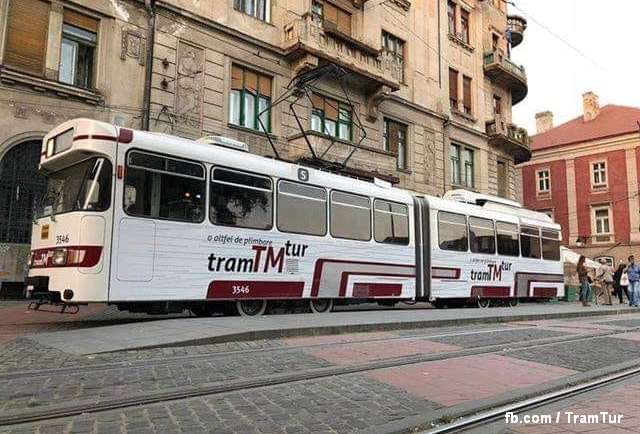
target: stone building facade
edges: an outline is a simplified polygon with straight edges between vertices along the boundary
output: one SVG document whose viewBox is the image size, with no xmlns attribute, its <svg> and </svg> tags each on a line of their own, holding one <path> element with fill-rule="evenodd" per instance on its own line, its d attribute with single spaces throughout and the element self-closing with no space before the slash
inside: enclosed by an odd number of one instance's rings
<svg viewBox="0 0 640 434">
<path fill-rule="evenodd" d="M 629 254 L 637 255 L 640 244 L 640 207 L 637 175 L 640 168 L 640 142 L 637 122 L 640 117 L 640 108 L 611 105 L 600 107 L 598 97 L 590 91 L 583 95 L 583 115 L 554 128 L 552 112 L 543 112 L 536 115 L 537 134 L 531 138 L 532 159 L 521 166 L 523 202 L 526 207 L 549 214 L 562 226 L 563 244 L 590 258 L 604 258 L 611 264 L 626 260 Z"/>
<path fill-rule="evenodd" d="M 0 244 L 27 244 L 31 203 L 42 190 L 42 180 L 34 184 L 31 196 L 16 192 L 19 184 L 37 177 L 38 141 L 53 125 L 75 117 L 89 117 L 127 126 L 195 138 L 210 134 L 227 136 L 248 143 L 251 152 L 297 161 L 317 154 L 350 175 L 368 179 L 378 177 L 417 192 L 440 195 L 452 187 L 515 198 L 515 165 L 530 157 L 526 132 L 512 123 L 511 108 L 527 95 L 525 70 L 509 60 L 510 50 L 521 42 L 527 24 L 522 18 L 507 15 L 506 4 L 498 0 L 121 0 L 0 0 L 0 178 L 5 187 L 0 198 Z M 296 77 L 311 77 L 320 70 L 329 72 L 295 91 Z"/>
</svg>

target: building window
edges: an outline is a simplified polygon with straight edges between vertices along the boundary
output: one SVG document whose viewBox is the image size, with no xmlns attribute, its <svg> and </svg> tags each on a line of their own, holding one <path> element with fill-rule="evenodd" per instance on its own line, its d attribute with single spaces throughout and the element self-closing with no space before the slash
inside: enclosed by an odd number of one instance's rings
<svg viewBox="0 0 640 434">
<path fill-rule="evenodd" d="M 96 47 L 99 21 L 95 19 L 85 16 L 69 10 L 65 10 L 64 15 L 64 20 L 62 28 L 62 36 L 60 52 L 59 81 L 65 83 L 75 86 L 86 88 L 93 88 L 94 55 Z"/>
<path fill-rule="evenodd" d="M 474 188 L 474 150 L 468 148 L 462 147 L 459 145 L 451 144 L 451 168 L 452 174 L 451 181 L 453 185 L 458 185 L 470 188 Z"/>
<path fill-rule="evenodd" d="M 314 0 L 312 3 L 312 14 L 316 22 L 321 24 L 326 28 L 333 28 L 346 35 L 351 36 L 351 14 L 348 12 L 337 7 L 332 4 Z"/>
<path fill-rule="evenodd" d="M 606 161 L 600 162 L 592 163 L 592 187 L 603 187 L 607 185 Z"/>
<path fill-rule="evenodd" d="M 463 75 L 463 110 L 465 114 L 470 115 L 472 114 L 471 91 L 471 78 Z"/>
<path fill-rule="evenodd" d="M 460 146 L 451 144 L 451 183 L 454 185 L 460 185 Z"/>
<path fill-rule="evenodd" d="M 448 2 L 447 5 L 448 28 L 448 30 L 449 34 L 456 35 L 456 4 L 452 2 Z"/>
<path fill-rule="evenodd" d="M 474 151 L 466 148 L 462 151 L 464 166 L 464 175 L 462 181 L 462 185 L 469 188 L 474 188 Z"/>
<path fill-rule="evenodd" d="M 461 31 L 459 36 L 464 43 L 469 44 L 470 39 L 469 38 L 469 12 L 461 8 L 460 15 Z"/>
<path fill-rule="evenodd" d="M 44 74 L 45 55 L 49 22 L 50 3 L 39 0 L 13 0 L 9 2 L 6 21 L 6 35 L 3 62 L 4 66 L 20 71 L 40 76 Z"/>
<path fill-rule="evenodd" d="M 498 116 L 502 114 L 502 106 L 501 97 L 494 95 L 493 98 L 493 106 L 494 116 Z"/>
<path fill-rule="evenodd" d="M 595 235 L 595 242 L 610 242 L 610 236 L 612 233 L 612 227 L 610 213 L 610 206 L 600 207 L 593 208 L 592 221 L 593 226 Z"/>
<path fill-rule="evenodd" d="M 252 16 L 256 18 L 266 22 L 270 22 L 270 0 L 234 0 L 234 9 Z"/>
<path fill-rule="evenodd" d="M 404 57 L 405 42 L 398 38 L 384 31 L 382 33 L 382 50 L 392 59 L 393 69 L 393 76 L 400 81 L 404 81 Z"/>
<path fill-rule="evenodd" d="M 393 153 L 397 155 L 397 167 L 400 169 L 406 169 L 407 159 L 407 125 L 385 118 L 383 122 L 383 150 Z"/>
<path fill-rule="evenodd" d="M 497 161 L 497 190 L 498 196 L 507 198 L 507 166 L 506 162 L 501 161 Z"/>
<path fill-rule="evenodd" d="M 246 127 L 252 129 L 262 131 L 271 132 L 270 119 L 270 113 L 272 78 L 233 64 L 232 71 L 232 83 L 230 97 L 229 122 L 232 124 Z M 259 118 L 264 127 L 264 131 L 260 125 Z"/>
<path fill-rule="evenodd" d="M 352 109 L 349 105 L 330 98 L 313 93 L 311 98 L 312 100 L 312 106 L 311 129 L 314 131 L 345 140 L 352 141 L 353 123 L 353 116 Z"/>
<path fill-rule="evenodd" d="M 550 173 L 548 169 L 543 170 L 539 170 L 536 172 L 537 182 L 537 193 L 550 193 Z"/>
<path fill-rule="evenodd" d="M 453 69 L 449 69 L 449 92 L 450 108 L 453 110 L 458 110 L 458 72 Z"/>
</svg>

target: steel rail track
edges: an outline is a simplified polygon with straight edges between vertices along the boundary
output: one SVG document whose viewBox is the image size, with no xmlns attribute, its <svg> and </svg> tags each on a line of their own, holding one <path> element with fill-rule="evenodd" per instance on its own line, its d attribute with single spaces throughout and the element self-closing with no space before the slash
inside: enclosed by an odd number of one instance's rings
<svg viewBox="0 0 640 434">
<path fill-rule="evenodd" d="M 0 414 L 0 426 L 15 425 L 73 416 L 90 413 L 95 413 L 118 409 L 203 396 L 220 394 L 297 382 L 354 374 L 382 369 L 391 368 L 463 356 L 492 353 L 551 345 L 558 343 L 583 341 L 640 330 L 640 326 L 622 331 L 614 331 L 588 336 L 582 335 L 566 337 L 543 338 L 524 342 L 492 345 L 437 354 L 415 355 L 372 361 L 343 366 L 332 366 L 299 371 L 291 373 L 284 372 L 246 379 L 238 379 L 225 382 L 217 382 L 194 386 L 169 389 L 157 392 L 132 394 L 124 397 L 105 400 L 90 397 L 73 404 L 53 405 L 37 407 L 32 407 L 27 411 L 11 411 Z"/>
<path fill-rule="evenodd" d="M 453 422 L 432 428 L 421 430 L 412 430 L 413 433 L 420 434 L 441 434 L 465 432 L 499 420 L 504 420 L 505 413 L 510 412 L 522 412 L 531 410 L 559 401 L 593 391 L 636 376 L 640 376 L 640 365 L 618 373 L 605 375 L 583 383 L 540 395 L 535 397 L 522 400 L 506 405 L 501 406 L 467 416 L 464 416 Z"/>
</svg>

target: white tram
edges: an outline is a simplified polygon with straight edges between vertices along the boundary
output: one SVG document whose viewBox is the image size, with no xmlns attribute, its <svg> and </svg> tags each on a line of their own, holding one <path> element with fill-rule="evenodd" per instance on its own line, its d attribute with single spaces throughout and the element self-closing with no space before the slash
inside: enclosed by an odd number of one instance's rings
<svg viewBox="0 0 640 434">
<path fill-rule="evenodd" d="M 43 140 L 41 168 L 49 177 L 48 191 L 34 224 L 26 292 L 37 302 L 72 306 L 92 302 L 107 302 L 129 311 L 159 313 L 189 309 L 199 316 L 231 311 L 244 315 L 263 314 L 269 303 L 296 301 L 306 303 L 313 312 L 329 312 L 334 304 L 368 301 L 391 305 L 401 300 L 430 301 L 437 306 L 475 299 L 484 308 L 494 299 L 514 302 L 523 297 L 547 298 L 564 295 L 559 226 L 542 214 L 526 210 L 514 202 L 464 191 L 450 191 L 444 199 L 418 195 L 380 183 L 366 182 L 243 152 L 239 142 L 219 137 L 195 141 L 160 134 L 131 130 L 88 119 L 75 119 L 56 127 Z"/>
</svg>

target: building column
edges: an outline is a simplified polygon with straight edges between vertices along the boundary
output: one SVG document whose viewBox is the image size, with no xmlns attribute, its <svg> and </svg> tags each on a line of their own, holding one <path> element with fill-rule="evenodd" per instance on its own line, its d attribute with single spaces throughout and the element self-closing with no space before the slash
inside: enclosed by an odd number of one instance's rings
<svg viewBox="0 0 640 434">
<path fill-rule="evenodd" d="M 638 194 L 639 193 L 638 184 L 638 179 L 635 148 L 625 150 L 626 167 L 628 187 L 628 201 L 630 225 L 630 242 L 640 242 L 640 210 Z"/>
<path fill-rule="evenodd" d="M 574 245 L 577 238 L 580 234 L 579 233 L 577 213 L 577 207 L 576 184 L 575 173 L 574 158 L 565 160 L 566 170 L 567 201 L 569 229 L 569 246 Z"/>
</svg>

